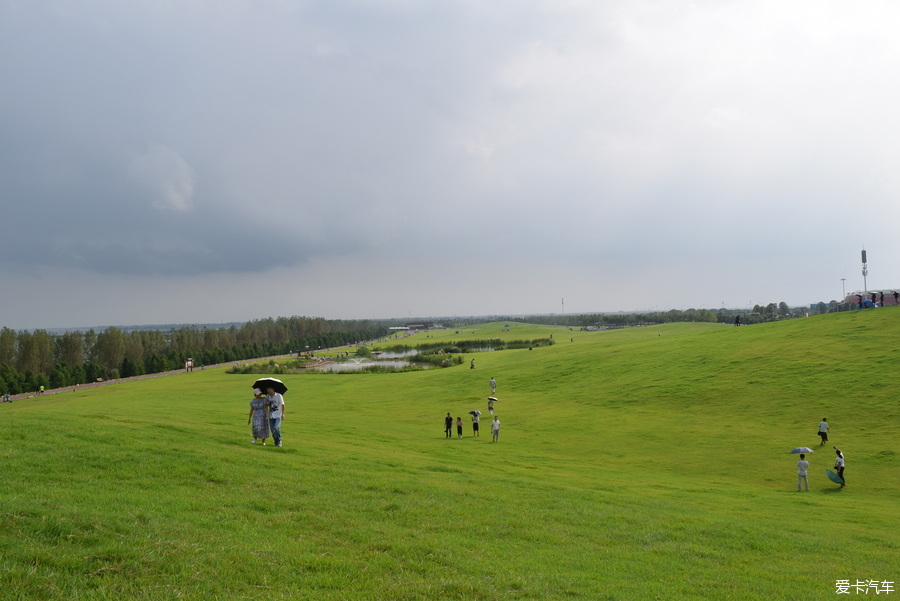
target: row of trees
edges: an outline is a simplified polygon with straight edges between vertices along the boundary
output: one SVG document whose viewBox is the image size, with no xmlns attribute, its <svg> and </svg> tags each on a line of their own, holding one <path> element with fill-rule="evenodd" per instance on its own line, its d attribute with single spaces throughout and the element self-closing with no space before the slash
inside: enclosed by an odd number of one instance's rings
<svg viewBox="0 0 900 601">
<path fill-rule="evenodd" d="M 124 330 L 111 326 L 102 331 L 68 331 L 60 335 L 41 330 L 17 332 L 5 327 L 0 330 L 0 393 L 15 394 L 37 390 L 41 386 L 53 388 L 81 384 L 102 378 L 111 379 L 161 372 L 181 368 L 190 356 L 196 365 L 239 361 L 286 353 L 293 350 L 312 350 L 344 345 L 385 336 L 388 332 L 387 327 L 367 320 L 349 321 L 295 316 L 263 319 L 225 328 L 184 327 L 167 331 L 151 330 Z"/>
<path fill-rule="evenodd" d="M 728 319 L 715 312 L 704 309 L 689 309 L 685 311 L 673 310 L 659 312 L 619 314 L 579 314 L 534 316 L 510 318 L 499 318 L 504 321 L 534 324 L 556 325 L 581 328 L 590 327 L 616 327 L 690 321 L 714 322 L 721 321 L 727 323 Z"/>
<path fill-rule="evenodd" d="M 673 310 L 643 313 L 554 315 L 502 318 L 509 322 L 555 325 L 583 328 L 588 327 L 619 327 L 678 322 L 692 322 L 733 323 L 736 316 L 740 316 L 742 323 L 749 324 L 781 319 L 803 317 L 812 314 L 852 309 L 849 303 L 838 303 L 833 300 L 830 304 L 819 303 L 816 309 L 797 307 L 791 308 L 785 302 L 773 303 L 764 306 L 755 305 L 751 313 L 745 310 L 721 309 L 716 311 L 704 309 Z"/>
</svg>

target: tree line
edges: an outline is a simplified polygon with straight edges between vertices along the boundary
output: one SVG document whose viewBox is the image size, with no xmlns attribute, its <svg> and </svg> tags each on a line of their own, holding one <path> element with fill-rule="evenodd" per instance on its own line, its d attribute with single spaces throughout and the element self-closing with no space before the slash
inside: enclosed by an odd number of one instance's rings
<svg viewBox="0 0 900 601">
<path fill-rule="evenodd" d="M 490 321 L 502 321 L 533 324 L 554 325 L 583 328 L 593 327 L 610 328 L 680 322 L 734 323 L 735 316 L 740 316 L 741 323 L 750 324 L 783 319 L 803 317 L 810 315 L 849 310 L 852 308 L 850 304 L 833 301 L 827 304 L 821 302 L 815 307 L 789 307 L 784 301 L 765 305 L 755 305 L 752 310 L 726 309 L 713 310 L 705 309 L 670 310 L 641 313 L 548 315 L 504 318 L 490 317 Z"/>
<path fill-rule="evenodd" d="M 102 330 L 73 331 L 57 334 L 45 330 L 17 331 L 4 327 L 0 330 L 0 393 L 18 394 L 37 390 L 41 387 L 56 388 L 87 383 L 101 379 L 115 379 L 162 372 L 182 368 L 188 358 L 193 358 L 195 366 L 246 360 L 296 351 L 310 351 L 349 344 L 387 336 L 388 326 L 367 320 L 329 320 L 318 318 L 294 316 L 253 320 L 241 326 L 215 328 L 188 326 L 166 331 L 152 330 L 124 330 L 113 326 Z"/>
</svg>

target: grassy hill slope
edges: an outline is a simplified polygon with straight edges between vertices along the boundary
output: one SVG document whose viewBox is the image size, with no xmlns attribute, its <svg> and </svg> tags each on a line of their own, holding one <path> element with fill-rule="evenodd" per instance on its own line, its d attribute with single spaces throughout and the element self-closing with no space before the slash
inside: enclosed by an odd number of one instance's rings
<svg viewBox="0 0 900 601">
<path fill-rule="evenodd" d="M 738 328 L 709 324 L 679 324 L 594 333 L 547 327 L 489 325 L 434 334 L 434 339 L 555 337 L 555 346 L 467 355 L 464 366 L 401 374 L 326 374 L 286 376 L 285 448 L 252 446 L 247 425 L 250 378 L 215 369 L 58 395 L 0 406 L 3 456 L 0 504 L 0 566 L 5 599 L 654 599 L 816 599 L 834 596 L 836 580 L 900 581 L 898 519 L 898 372 L 897 346 L 900 312 L 888 308 Z M 794 446 L 817 446 L 816 426 L 824 415 L 832 425 L 831 438 L 847 455 L 847 489 L 840 490 L 823 476 L 834 461 L 830 447 L 811 455 L 811 492 L 797 494 Z M 492 445 L 485 405 L 489 378 L 496 377 L 502 441 Z M 448 411 L 466 422 L 464 440 L 444 439 L 443 417 Z M 483 410 L 482 437 L 472 438 L 469 409 Z M 434 341 L 418 333 L 411 342 Z"/>
</svg>

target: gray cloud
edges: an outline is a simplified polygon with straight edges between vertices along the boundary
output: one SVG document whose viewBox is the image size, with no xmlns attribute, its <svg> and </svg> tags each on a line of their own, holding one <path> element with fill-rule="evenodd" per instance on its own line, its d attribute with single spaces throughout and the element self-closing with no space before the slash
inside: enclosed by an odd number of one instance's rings
<svg viewBox="0 0 900 601">
<path fill-rule="evenodd" d="M 0 268 L 17 274 L 65 269 L 101 277 L 152 277 L 156 287 L 184 277 L 257 277 L 283 268 L 303 275 L 308 289 L 337 290 L 339 278 L 359 278 L 352 265 L 385 266 L 377 280 L 390 281 L 399 257 L 422 253 L 430 258 L 414 268 L 456 275 L 457 263 L 478 261 L 497 270 L 548 280 L 565 271 L 600 309 L 632 308 L 633 301 L 607 296 L 605 287 L 666 288 L 674 306 L 707 295 L 737 303 L 757 294 L 803 303 L 857 270 L 855 256 L 865 243 L 881 258 L 885 281 L 900 283 L 899 252 L 889 243 L 898 214 L 896 84 L 889 76 L 898 57 L 892 5 L 748 2 L 662 4 L 499 2 L 206 2 L 117 4 L 96 0 L 72 8 L 53 2 L 6 3 L 0 10 L 0 196 L 6 229 Z M 420 300 L 441 306 L 439 276 Z M 498 296 L 517 305 L 523 292 Z"/>
<path fill-rule="evenodd" d="M 156 209 L 180 212 L 187 212 L 193 209 L 194 183 L 193 171 L 190 166 L 177 152 L 165 146 L 153 145 L 145 152 L 134 157 L 128 167 L 128 172 L 136 182 L 149 188 L 151 192 L 151 206 Z"/>
</svg>

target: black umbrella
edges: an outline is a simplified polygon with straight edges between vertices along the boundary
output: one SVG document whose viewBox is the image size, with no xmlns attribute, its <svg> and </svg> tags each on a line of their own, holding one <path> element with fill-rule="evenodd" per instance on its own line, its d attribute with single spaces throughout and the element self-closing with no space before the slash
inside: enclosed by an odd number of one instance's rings
<svg viewBox="0 0 900 601">
<path fill-rule="evenodd" d="M 286 393 L 288 389 L 281 380 L 274 378 L 261 378 L 253 384 L 252 388 L 257 388 L 264 392 L 270 387 L 274 389 L 278 393 L 282 394 Z"/>
<path fill-rule="evenodd" d="M 482 413 L 478 410 L 472 410 L 467 413 L 474 415 L 479 415 Z"/>
</svg>

